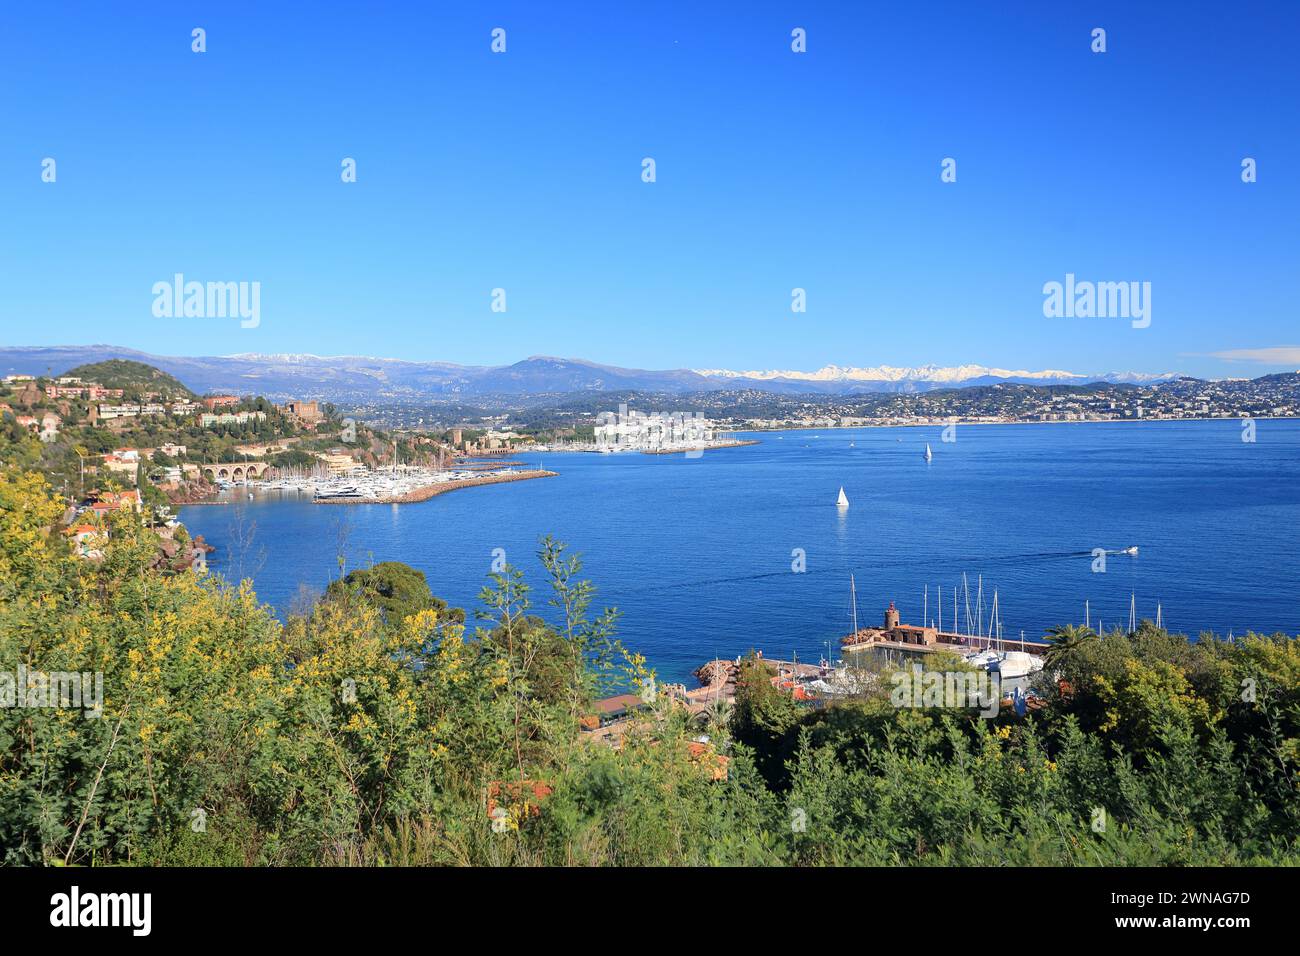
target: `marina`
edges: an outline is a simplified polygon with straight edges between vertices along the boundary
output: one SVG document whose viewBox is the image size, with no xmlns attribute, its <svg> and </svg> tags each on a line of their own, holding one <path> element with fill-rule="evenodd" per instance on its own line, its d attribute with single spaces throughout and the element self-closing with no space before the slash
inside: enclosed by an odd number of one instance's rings
<svg viewBox="0 0 1300 956">
<path fill-rule="evenodd" d="M 468 465 L 454 470 L 435 470 L 411 466 L 401 466 L 381 471 L 355 471 L 339 474 L 314 474 L 280 477 L 258 484 L 258 489 L 308 498 L 315 504 L 393 504 L 416 503 L 450 491 L 470 487 L 556 476 L 556 472 L 537 469 L 500 468 L 485 470 L 482 466 Z"/>
<path fill-rule="evenodd" d="M 959 614 L 958 589 L 953 587 L 952 630 L 942 630 L 942 588 L 936 592 L 937 622 L 929 618 L 929 587 L 925 588 L 923 625 L 902 624 L 900 613 L 892 600 L 884 613 L 883 626 L 858 628 L 855 579 L 850 574 L 850 595 L 853 623 L 853 631 L 841 639 L 842 650 L 855 654 L 871 654 L 889 663 L 899 663 L 915 656 L 944 651 L 959 654 L 967 664 L 1006 679 L 1020 679 L 1042 670 L 1044 656 L 1050 645 L 1044 642 L 1026 640 L 1023 631 L 1019 639 L 1005 639 L 999 609 L 999 595 L 995 589 L 987 620 L 984 616 L 984 594 L 982 577 L 978 580 L 973 619 L 970 589 L 965 574 L 962 587 L 965 598 L 966 619 L 964 632 L 957 630 Z"/>
</svg>

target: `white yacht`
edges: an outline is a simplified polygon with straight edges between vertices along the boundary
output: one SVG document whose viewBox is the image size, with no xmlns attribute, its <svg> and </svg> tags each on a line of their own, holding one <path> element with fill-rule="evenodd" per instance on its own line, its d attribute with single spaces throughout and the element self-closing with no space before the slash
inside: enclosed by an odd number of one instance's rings
<svg viewBox="0 0 1300 956">
<path fill-rule="evenodd" d="M 998 654 L 997 659 L 989 667 L 989 671 L 997 671 L 1001 679 L 1006 680 L 1024 677 L 1042 670 L 1044 663 L 1041 657 L 1022 651 L 1006 651 Z"/>
</svg>

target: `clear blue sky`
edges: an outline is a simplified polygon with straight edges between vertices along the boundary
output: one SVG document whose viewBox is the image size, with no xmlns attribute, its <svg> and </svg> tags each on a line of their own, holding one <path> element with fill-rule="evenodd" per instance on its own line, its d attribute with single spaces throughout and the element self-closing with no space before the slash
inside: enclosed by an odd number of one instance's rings
<svg viewBox="0 0 1300 956">
<path fill-rule="evenodd" d="M 968 2 L 330 3 L 9 3 L 0 8 L 0 344 L 114 343 L 162 354 L 311 351 L 495 364 L 544 353 L 637 367 L 817 368 L 822 365 L 933 364 L 1247 375 L 1300 366 L 1300 349 L 1265 362 L 1223 361 L 1212 353 L 1300 346 L 1295 289 L 1300 270 L 1300 80 L 1294 50 L 1300 3 Z M 261 326 L 242 330 L 234 320 L 154 318 L 150 286 L 179 272 L 198 280 L 260 281 Z M 1041 286 L 1070 272 L 1082 279 L 1152 282 L 1152 326 L 1138 330 L 1122 319 L 1045 319 Z M 790 289 L 807 289 L 808 313 L 790 313 Z M 489 52 L 491 28 L 507 29 L 507 54 Z M 808 53 L 790 52 L 791 28 L 807 28 Z M 958 160 L 958 183 L 940 183 L 942 158 Z M 356 158 L 359 182 L 340 183 L 342 158 Z M 1259 182 L 1241 183 L 1240 161 L 1258 160 Z M 493 287 L 507 289 L 508 313 L 488 309 Z M 191 28 L 206 28 L 208 52 L 191 53 Z M 1107 53 L 1090 52 L 1090 30 L 1107 29 Z M 57 183 L 40 182 L 42 158 L 57 159 Z M 657 160 L 657 183 L 640 181 L 644 156 Z"/>
</svg>

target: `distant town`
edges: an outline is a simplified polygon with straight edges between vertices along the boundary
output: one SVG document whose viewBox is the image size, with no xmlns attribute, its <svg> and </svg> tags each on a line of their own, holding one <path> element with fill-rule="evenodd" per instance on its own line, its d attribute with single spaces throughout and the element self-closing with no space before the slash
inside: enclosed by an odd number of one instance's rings
<svg viewBox="0 0 1300 956">
<path fill-rule="evenodd" d="M 707 421 L 718 433 L 756 430 L 942 424 L 1268 418 L 1300 417 L 1300 373 L 1285 373 L 1252 379 L 1211 381 L 1183 377 L 1149 385 L 1098 383 L 1083 385 L 1037 385 L 1006 383 L 908 393 L 875 393 L 855 395 L 791 395 L 756 389 L 716 390 L 677 394 L 650 391 L 600 392 L 539 397 L 499 396 L 476 404 L 366 404 L 349 407 L 349 413 L 380 427 L 416 431 L 439 431 L 451 420 L 483 428 L 509 429 L 542 442 L 561 440 L 595 443 L 595 429 L 612 406 L 622 405 L 645 410 L 674 409 Z"/>
<path fill-rule="evenodd" d="M 201 538 L 191 540 L 173 512 L 179 504 L 229 504 L 231 488 L 303 494 L 316 503 L 410 503 L 455 489 L 554 475 L 507 460 L 523 437 L 511 431 L 454 427 L 440 433 L 390 434 L 342 414 L 333 404 L 313 399 L 293 399 L 276 404 L 264 397 L 220 393 L 199 396 L 174 377 L 141 363 L 114 360 L 78 367 L 58 376 L 11 374 L 0 380 L 0 462 L 41 473 L 66 504 L 58 528 L 77 557 L 98 562 L 114 536 L 145 527 L 158 539 L 155 567 L 169 571 L 204 570 L 210 547 Z"/>
</svg>

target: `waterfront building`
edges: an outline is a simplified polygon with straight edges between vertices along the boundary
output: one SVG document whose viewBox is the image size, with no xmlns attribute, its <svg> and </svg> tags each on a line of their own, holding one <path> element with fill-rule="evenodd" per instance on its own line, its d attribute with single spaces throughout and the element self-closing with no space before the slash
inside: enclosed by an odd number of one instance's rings
<svg viewBox="0 0 1300 956">
<path fill-rule="evenodd" d="M 343 474 L 357 469 L 361 467 L 351 455 L 338 451 L 326 453 L 318 453 L 316 457 L 326 466 L 331 474 Z"/>
<path fill-rule="evenodd" d="M 594 430 L 595 440 L 598 450 L 639 450 L 678 446 L 698 445 L 714 440 L 715 424 L 702 416 L 688 413 L 660 413 L 646 414 L 621 406 L 618 413 L 610 412 L 602 413 Z"/>
</svg>

